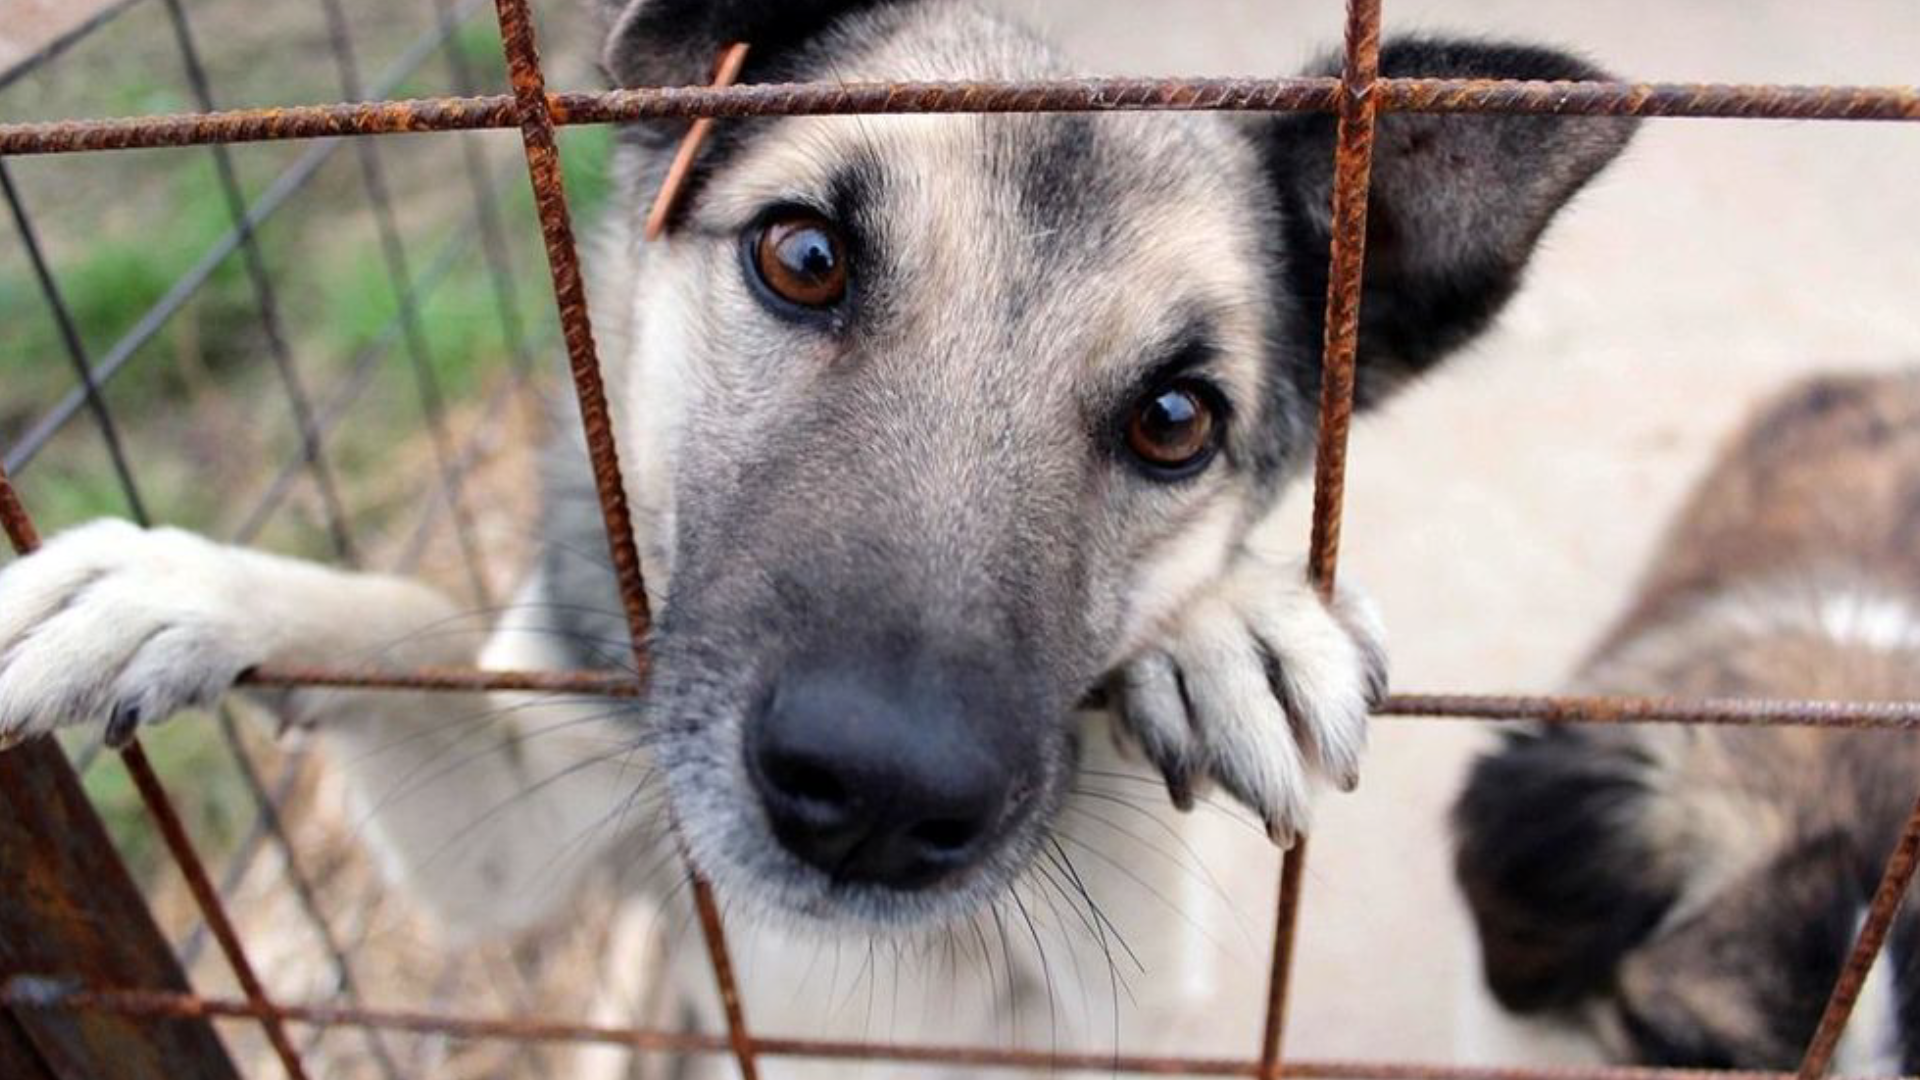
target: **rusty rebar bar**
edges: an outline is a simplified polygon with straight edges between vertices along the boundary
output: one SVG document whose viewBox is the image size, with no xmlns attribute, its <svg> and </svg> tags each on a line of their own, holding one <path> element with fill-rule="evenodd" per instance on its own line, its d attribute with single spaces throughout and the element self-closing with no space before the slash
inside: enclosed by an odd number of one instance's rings
<svg viewBox="0 0 1920 1080">
<path fill-rule="evenodd" d="M 1799 1068 L 1797 1080 L 1820 1080 L 1830 1067 L 1844 1031 L 1873 968 L 1884 949 L 1888 933 L 1920 865 L 1920 799 L 1915 800 L 1874 893 L 1867 912 Z"/>
<path fill-rule="evenodd" d="M 626 122 L 640 119 L 812 115 L 1145 111 L 1330 112 L 1337 110 L 1338 80 L 1329 78 L 1204 78 L 1111 77 L 1024 80 L 822 84 L 759 84 L 719 89 L 698 86 L 547 94 L 546 111 L 556 126 Z M 1920 122 L 1920 88 L 1909 86 L 1813 86 L 1388 78 L 1378 81 L 1379 107 L 1388 111 L 1534 113 L 1742 119 Z M 0 124 L 0 154 L 25 155 L 276 140 L 518 127 L 519 114 L 509 94 L 324 104 L 138 117 Z"/>
<path fill-rule="evenodd" d="M 1410 693 L 1389 696 L 1376 715 L 1404 719 L 1517 721 L 1563 724 L 1623 725 L 1670 724 L 1746 727 L 1803 727 L 1825 729 L 1920 731 L 1920 701 L 1862 702 L 1819 700 L 1605 696 L 1433 694 Z"/>
<path fill-rule="evenodd" d="M 300 1054 L 288 1036 L 282 1018 L 277 1015 L 195 847 L 137 738 L 121 750 L 122 759 L 142 800 L 187 883 L 189 889 L 275 1053 L 291 1080 L 307 1080 Z"/>
<path fill-rule="evenodd" d="M 651 615 L 607 398 L 596 350 L 556 142 L 556 123 L 539 58 L 535 27 L 527 0 L 497 0 L 496 9 L 533 193 L 545 243 L 555 297 L 616 578 L 630 630 L 635 670 L 645 669 Z M 758 1071 L 717 900 L 705 876 L 688 860 L 691 889 L 726 1020 L 732 1051 L 744 1080 L 757 1080 Z"/>
<path fill-rule="evenodd" d="M 1544 723 L 1606 725 L 1676 724 L 1743 727 L 1798 727 L 1845 730 L 1920 731 L 1920 701 L 1868 702 L 1798 699 L 1689 698 L 1679 697 L 1406 693 L 1389 696 L 1374 713 L 1378 717 L 1395 720 L 1522 721 Z M 448 668 L 385 670 L 276 665 L 251 671 L 243 680 L 246 684 L 289 688 L 332 687 L 373 690 L 520 691 L 634 698 L 645 694 L 645 679 L 626 672 L 566 671 L 531 672 Z"/>
<path fill-rule="evenodd" d="M 1344 40 L 1344 55 L 1337 108 L 1330 244 L 1308 570 L 1310 581 L 1322 599 L 1330 603 L 1335 593 L 1349 436 L 1354 408 L 1360 307 L 1367 235 L 1367 216 L 1378 105 L 1381 0 L 1348 0 Z M 1308 838 L 1301 834 L 1284 857 L 1276 902 L 1275 927 L 1262 1041 L 1260 1076 L 1265 1080 L 1279 1080 L 1283 1070 L 1285 1028 L 1290 1004 L 1293 964 L 1309 854 Z"/>
<path fill-rule="evenodd" d="M 911 1065 L 957 1065 L 983 1069 L 1092 1070 L 1134 1075 L 1260 1077 L 1260 1062 L 1249 1059 L 1142 1055 L 925 1044 L 909 1045 L 817 1039 L 755 1036 L 755 1052 L 768 1057 L 896 1062 Z M 276 1003 L 267 1009 L 288 1023 L 324 1027 L 368 1027 L 470 1039 L 614 1045 L 642 1053 L 723 1054 L 732 1051 L 726 1036 L 601 1026 L 539 1017 L 479 1017 L 427 1011 Z M 1582 1067 L 1530 1067 L 1455 1065 L 1418 1062 L 1298 1059 L 1287 1062 L 1286 1076 L 1324 1080 L 1798 1080 L 1788 1072 L 1610 1066 Z M 259 1010 L 243 1000 L 139 989 L 89 989 L 51 978 L 17 977 L 0 986 L 0 1005 L 21 1009 L 87 1010 L 154 1018 L 258 1020 Z"/>
</svg>

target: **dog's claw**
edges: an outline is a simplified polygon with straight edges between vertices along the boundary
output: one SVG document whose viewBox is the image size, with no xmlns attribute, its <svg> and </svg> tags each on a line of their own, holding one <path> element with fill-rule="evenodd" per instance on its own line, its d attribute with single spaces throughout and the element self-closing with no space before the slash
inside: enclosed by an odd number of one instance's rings
<svg viewBox="0 0 1920 1080">
<path fill-rule="evenodd" d="M 1190 777 L 1183 772 L 1172 768 L 1163 768 L 1162 772 L 1172 804 L 1181 813 L 1189 813 L 1195 808 L 1196 802 Z"/>
<path fill-rule="evenodd" d="M 137 702 L 128 700 L 120 702 L 114 707 L 104 731 L 103 741 L 109 748 L 120 749 L 132 742 L 141 720 L 141 709 Z"/>
<path fill-rule="evenodd" d="M 1297 832 L 1293 827 L 1276 819 L 1268 818 L 1265 823 L 1266 833 L 1271 842 L 1279 849 L 1283 851 L 1291 851 L 1297 843 Z"/>
</svg>

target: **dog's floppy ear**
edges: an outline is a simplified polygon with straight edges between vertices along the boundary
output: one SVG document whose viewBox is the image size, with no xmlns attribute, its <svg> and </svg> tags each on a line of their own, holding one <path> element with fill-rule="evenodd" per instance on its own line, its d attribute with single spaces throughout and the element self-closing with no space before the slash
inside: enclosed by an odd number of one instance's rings
<svg viewBox="0 0 1920 1080">
<path fill-rule="evenodd" d="M 1372 405 L 1483 330 L 1515 290 L 1530 254 L 1554 214 L 1621 150 L 1635 126 L 1630 118 L 1382 113 L 1378 119 L 1373 163 L 1359 348 L 1358 395 L 1361 406 Z M 1292 114 L 1263 121 L 1256 134 L 1278 192 L 1284 219 L 1284 286 L 1297 297 L 1308 328 L 1307 340 L 1293 343 L 1319 363 L 1327 278 L 1336 119 L 1329 114 Z M 1602 79 L 1606 74 L 1570 55 L 1543 48 L 1427 39 L 1389 41 L 1380 53 L 1383 76 L 1557 80 Z M 1338 73 L 1337 61 L 1318 73 Z"/>
<path fill-rule="evenodd" d="M 736 41 L 751 45 L 755 64 L 760 64 L 814 36 L 845 15 L 883 5 L 894 0 L 596 0 L 609 26 L 601 61 L 610 78 L 620 87 L 678 86 L 706 84 L 719 49 Z"/>
<path fill-rule="evenodd" d="M 1496 998 L 1510 1010 L 1521 1013 L 1570 1006 L 1610 985 L 1622 958 L 1649 935 L 1680 895 L 1686 859 L 1676 838 L 1663 834 L 1655 785 L 1662 767 L 1647 749 L 1632 737 L 1550 728 L 1510 732 L 1501 748 L 1477 761 L 1453 810 L 1457 875 L 1478 929 L 1485 975 Z"/>
</svg>

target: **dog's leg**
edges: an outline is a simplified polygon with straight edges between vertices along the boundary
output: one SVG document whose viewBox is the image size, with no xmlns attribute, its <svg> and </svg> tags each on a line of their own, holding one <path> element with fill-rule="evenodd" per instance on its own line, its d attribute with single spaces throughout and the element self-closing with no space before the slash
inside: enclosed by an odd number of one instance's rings
<svg viewBox="0 0 1920 1080">
<path fill-rule="evenodd" d="M 124 741 L 143 723 L 161 721 L 178 709 L 214 702 L 246 670 L 271 663 L 373 664 L 396 667 L 472 664 L 478 635 L 462 632 L 457 606 L 433 590 L 400 578 L 349 572 L 220 544 L 186 532 L 101 521 L 53 537 L 42 550 L 0 570 L 0 743 L 45 733 L 61 726 L 106 718 L 109 741 Z M 285 719 L 315 727 L 352 786 L 364 826 L 390 876 L 401 879 L 453 928 L 481 931 L 519 927 L 536 919 L 569 890 L 634 785 L 617 780 L 625 750 L 598 725 L 605 703 L 529 702 L 504 695 L 303 690 L 275 695 Z"/>
</svg>

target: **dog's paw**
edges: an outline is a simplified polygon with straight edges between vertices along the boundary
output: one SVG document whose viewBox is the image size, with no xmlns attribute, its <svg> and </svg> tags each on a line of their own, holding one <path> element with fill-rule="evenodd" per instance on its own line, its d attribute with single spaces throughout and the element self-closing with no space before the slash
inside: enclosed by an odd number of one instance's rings
<svg viewBox="0 0 1920 1080">
<path fill-rule="evenodd" d="M 1387 672 L 1382 633 L 1370 603 L 1344 589 L 1330 606 L 1318 597 L 1297 565 L 1274 564 L 1251 556 L 1189 605 L 1156 643 L 1117 673 L 1117 717 L 1163 775 L 1175 804 L 1185 810 L 1208 784 L 1216 784 L 1263 819 L 1274 842 L 1286 847 L 1308 826 L 1312 781 L 1322 778 L 1349 792 L 1357 785 L 1369 714 L 1386 696 Z"/>
<path fill-rule="evenodd" d="M 181 708 L 212 703 L 246 669 L 261 662 L 270 646 L 248 617 L 248 572 L 237 551 L 175 529 L 142 529 L 121 521 L 101 520 L 55 536 L 42 549 L 0 570 L 0 748 L 68 725 L 106 717 L 106 740 L 115 746 L 129 741 L 140 723 L 160 721 Z"/>
</svg>

